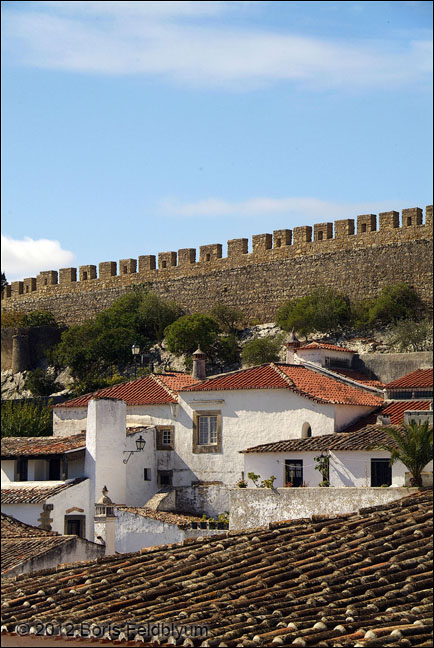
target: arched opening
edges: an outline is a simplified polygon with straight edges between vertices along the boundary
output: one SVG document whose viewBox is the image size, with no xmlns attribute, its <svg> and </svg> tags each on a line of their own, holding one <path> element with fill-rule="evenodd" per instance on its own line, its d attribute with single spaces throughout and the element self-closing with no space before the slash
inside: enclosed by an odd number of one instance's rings
<svg viewBox="0 0 434 648">
<path fill-rule="evenodd" d="M 309 438 L 312 436 L 312 432 L 310 424 L 306 422 L 306 423 L 303 424 L 302 429 L 301 438 Z"/>
</svg>

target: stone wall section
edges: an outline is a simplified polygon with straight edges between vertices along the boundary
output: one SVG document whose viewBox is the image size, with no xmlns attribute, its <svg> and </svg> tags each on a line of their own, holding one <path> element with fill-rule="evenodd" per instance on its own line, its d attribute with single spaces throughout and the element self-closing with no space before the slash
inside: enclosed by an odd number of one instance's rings
<svg viewBox="0 0 434 648">
<path fill-rule="evenodd" d="M 158 266 L 154 255 L 140 256 L 138 260 L 128 259 L 100 263 L 98 275 L 96 265 L 81 266 L 78 271 L 74 268 L 44 271 L 35 278 L 29 278 L 6 287 L 2 295 L 2 309 L 28 311 L 39 309 L 52 311 L 58 320 L 66 324 L 81 323 L 107 307 L 134 286 L 143 285 L 166 299 L 175 301 L 190 311 L 204 311 L 212 307 L 217 301 L 240 308 L 250 320 L 272 321 L 278 307 L 287 299 L 302 296 L 321 285 L 331 287 L 353 296 L 374 297 L 385 284 L 403 281 L 414 286 L 428 305 L 432 305 L 432 205 L 425 209 L 425 223 L 421 208 L 403 209 L 401 226 L 398 212 L 393 211 L 381 213 L 378 220 L 375 214 L 357 216 L 357 235 L 353 218 L 326 223 L 280 230 L 252 236 L 252 251 L 249 252 L 247 238 L 228 240 L 227 254 L 224 258 L 222 244 L 200 246 L 198 263 L 195 248 L 158 253 Z"/>
</svg>

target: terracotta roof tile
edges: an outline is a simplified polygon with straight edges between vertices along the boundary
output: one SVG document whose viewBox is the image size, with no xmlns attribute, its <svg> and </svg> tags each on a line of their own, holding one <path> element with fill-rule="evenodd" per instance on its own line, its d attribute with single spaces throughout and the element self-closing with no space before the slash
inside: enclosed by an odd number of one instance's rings
<svg viewBox="0 0 434 648">
<path fill-rule="evenodd" d="M 360 419 L 346 428 L 344 432 L 350 432 L 359 430 L 364 428 L 368 425 L 375 425 L 378 416 L 390 416 L 390 423 L 393 425 L 398 425 L 404 422 L 404 411 L 422 410 L 425 411 L 430 410 L 431 405 L 431 401 L 427 400 L 422 401 L 412 400 L 407 401 L 394 401 L 389 403 L 385 403 L 383 407 L 376 411 Z"/>
<path fill-rule="evenodd" d="M 209 378 L 204 381 L 185 389 L 190 392 L 259 389 L 288 389 L 301 395 L 316 401 L 325 403 L 359 405 L 377 407 L 383 403 L 383 399 L 376 395 L 299 365 L 291 365 L 280 363 L 271 363 Z"/>
<path fill-rule="evenodd" d="M 43 502 L 48 498 L 81 482 L 84 479 L 77 479 L 72 482 L 64 483 L 55 483 L 44 485 L 39 485 L 35 486 L 33 482 L 20 482 L 20 486 L 16 486 L 16 482 L 13 482 L 11 486 L 4 484 L 1 489 L 1 504 L 21 504 L 25 503 L 30 504 Z"/>
<path fill-rule="evenodd" d="M 78 407 L 87 407 L 89 401 L 93 398 L 113 398 L 123 400 L 129 405 L 161 404 L 177 402 L 177 391 L 198 381 L 187 374 L 174 372 L 165 374 L 153 374 L 139 379 L 98 390 L 95 392 L 83 395 L 55 406 L 53 408 Z"/>
<path fill-rule="evenodd" d="M 69 451 L 84 448 L 86 444 L 86 433 L 79 434 L 66 437 L 6 437 L 1 439 L 1 457 L 26 456 L 61 454 Z"/>
<path fill-rule="evenodd" d="M 24 538 L 26 537 L 45 536 L 53 536 L 58 535 L 55 531 L 47 531 L 22 522 L 11 516 L 3 513 L 1 513 L 1 539 L 7 538 L 18 537 Z"/>
<path fill-rule="evenodd" d="M 247 449 L 241 452 L 250 453 L 281 452 L 338 450 L 343 451 L 353 451 L 366 450 L 371 446 L 384 441 L 391 441 L 389 436 L 384 432 L 384 426 L 369 425 L 364 428 L 355 432 L 342 432 L 303 439 L 292 439 L 264 444 L 261 444 Z M 400 426 L 392 426 L 398 429 Z"/>
<path fill-rule="evenodd" d="M 153 519 L 160 521 L 164 523 L 184 527 L 188 526 L 193 521 L 200 521 L 199 517 L 182 513 L 158 511 L 144 507 L 139 507 L 117 506 L 116 508 L 122 511 L 125 511 L 136 515 Z"/>
<path fill-rule="evenodd" d="M 310 350 L 323 349 L 328 350 L 345 352 L 353 354 L 356 352 L 347 348 L 332 344 L 319 342 L 312 342 L 308 344 L 298 348 L 297 351 L 302 350 Z"/>
<path fill-rule="evenodd" d="M 403 376 L 385 385 L 387 389 L 404 388 L 433 388 L 433 368 L 428 369 L 419 369 Z"/>
<path fill-rule="evenodd" d="M 42 622 L 70 623 L 122 624 L 149 621 L 180 627 L 197 626 L 208 628 L 209 638 L 193 638 L 185 643 L 185 636 L 178 638 L 177 645 L 243 647 L 275 644 L 324 647 L 361 645 L 416 646 L 427 645 L 432 631 L 432 492 L 424 491 L 384 506 L 366 508 L 355 514 L 279 522 L 246 531 L 229 531 L 205 538 L 191 539 L 180 545 L 167 545 L 145 549 L 139 552 L 68 565 L 27 576 L 4 580 L 2 588 L 2 621 L 6 631 L 13 631 L 18 624 Z M 142 639 L 133 632 L 130 638 Z M 143 638 L 149 645 L 151 636 Z"/>
</svg>

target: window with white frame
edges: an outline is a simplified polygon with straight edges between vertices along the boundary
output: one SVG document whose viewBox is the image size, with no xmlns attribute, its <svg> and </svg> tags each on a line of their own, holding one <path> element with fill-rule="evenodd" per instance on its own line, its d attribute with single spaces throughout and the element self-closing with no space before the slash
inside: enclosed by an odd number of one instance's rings
<svg viewBox="0 0 434 648">
<path fill-rule="evenodd" d="M 217 416 L 198 416 L 199 432 L 198 445 L 217 445 Z"/>
</svg>

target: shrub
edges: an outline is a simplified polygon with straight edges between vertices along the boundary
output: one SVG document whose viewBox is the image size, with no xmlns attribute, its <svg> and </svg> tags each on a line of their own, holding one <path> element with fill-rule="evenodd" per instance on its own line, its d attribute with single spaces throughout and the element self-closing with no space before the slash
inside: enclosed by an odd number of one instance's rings
<svg viewBox="0 0 434 648">
<path fill-rule="evenodd" d="M 48 406 L 24 400 L 20 401 L 3 400 L 1 408 L 1 437 L 8 437 L 52 436 L 51 411 Z"/>
<path fill-rule="evenodd" d="M 249 366 L 278 361 L 279 357 L 279 351 L 282 344 L 282 336 L 280 335 L 273 338 L 266 337 L 262 338 L 257 338 L 245 344 L 241 354 L 243 365 Z"/>
<path fill-rule="evenodd" d="M 165 336 L 168 349 L 177 355 L 188 354 L 193 354 L 199 345 L 204 352 L 208 353 L 212 344 L 217 340 L 217 335 L 219 331 L 219 326 L 216 320 L 210 316 L 200 313 L 196 313 L 191 315 L 186 315 L 180 318 L 165 329 Z"/>
<path fill-rule="evenodd" d="M 16 311 L 3 311 L 2 309 L 1 316 L 1 328 L 17 328 L 26 326 L 25 319 L 26 315 L 24 312 Z"/>
<path fill-rule="evenodd" d="M 55 376 L 51 373 L 38 368 L 28 373 L 25 382 L 25 388 L 31 391 L 32 395 L 36 397 L 45 397 L 62 390 L 62 384 L 55 382 Z"/>
<path fill-rule="evenodd" d="M 318 288 L 312 293 L 301 298 L 289 301 L 278 310 L 276 316 L 276 323 L 286 331 L 294 330 L 305 336 L 315 331 L 326 333 L 332 333 L 350 321 L 351 313 L 348 299 L 331 288 Z"/>
<path fill-rule="evenodd" d="M 402 320 L 397 323 L 392 333 L 392 345 L 397 352 L 431 351 L 433 348 L 433 323 L 426 319 L 419 322 L 408 320 Z"/>
<path fill-rule="evenodd" d="M 240 348 L 236 336 L 232 333 L 231 335 L 218 337 L 210 349 L 210 355 L 212 359 L 223 364 L 238 364 Z"/>
<path fill-rule="evenodd" d="M 36 310 L 26 313 L 19 311 L 10 311 L 2 312 L 1 317 L 1 324 L 2 328 L 34 327 L 46 325 L 47 326 L 58 327 L 58 325 L 53 314 L 49 311 Z"/>
<path fill-rule="evenodd" d="M 245 320 L 245 316 L 243 312 L 235 308 L 218 303 L 211 309 L 210 314 L 219 324 L 222 332 L 230 334 L 234 334 L 243 324 Z"/>
<path fill-rule="evenodd" d="M 411 320 L 419 320 L 424 309 L 420 298 L 414 288 L 404 283 L 397 283 L 399 284 L 385 286 L 380 292 L 377 298 L 373 300 L 369 306 L 369 311 L 368 320 L 370 324 L 381 324 L 385 325 L 397 322 L 404 319 Z"/>
</svg>

